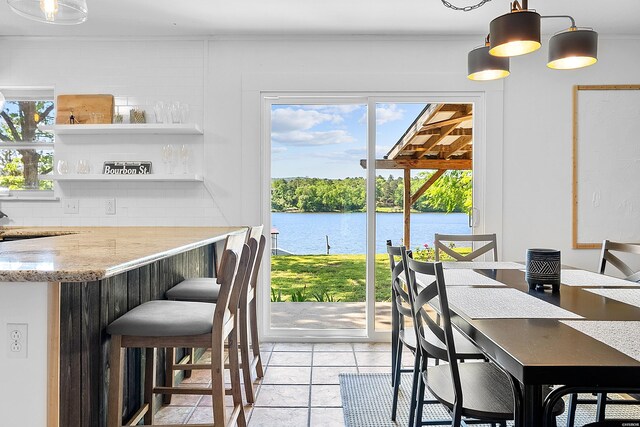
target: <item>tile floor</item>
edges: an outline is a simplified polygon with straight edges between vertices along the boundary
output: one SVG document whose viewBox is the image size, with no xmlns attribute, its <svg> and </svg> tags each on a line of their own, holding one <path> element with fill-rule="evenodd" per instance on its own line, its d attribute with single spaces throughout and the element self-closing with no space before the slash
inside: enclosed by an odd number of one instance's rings
<svg viewBox="0 0 640 427">
<path fill-rule="evenodd" d="M 344 426 L 339 383 L 339 373 L 357 373 L 390 372 L 390 345 L 385 343 L 262 343 L 261 347 L 265 368 L 265 376 L 256 386 L 257 397 L 254 406 L 245 406 L 245 412 L 249 420 L 249 427 L 263 426 L 268 427 L 286 426 L 291 427 L 331 427 Z M 182 424 L 207 423 L 212 421 L 211 406 L 211 397 L 204 396 L 174 395 L 172 404 L 161 408 L 156 417 L 156 424 Z M 192 376 L 184 382 L 191 385 L 197 384 L 203 386 L 210 385 L 210 374 L 206 371 L 194 371 Z M 413 362 L 411 354 L 404 354 L 403 361 L 406 366 L 411 366 Z M 229 403 L 231 398 L 227 396 Z"/>
</svg>

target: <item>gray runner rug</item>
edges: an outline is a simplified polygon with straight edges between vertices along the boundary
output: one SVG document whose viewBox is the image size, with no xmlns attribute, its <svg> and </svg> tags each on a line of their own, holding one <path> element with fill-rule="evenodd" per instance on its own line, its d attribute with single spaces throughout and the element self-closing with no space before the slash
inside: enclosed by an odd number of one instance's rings
<svg viewBox="0 0 640 427">
<path fill-rule="evenodd" d="M 346 427 L 386 427 L 407 426 L 411 392 L 411 374 L 403 374 L 398 401 L 398 411 L 395 423 L 390 420 L 393 391 L 390 374 L 340 374 L 340 386 Z M 607 405 L 607 418 L 640 419 L 640 406 L 618 405 Z M 441 404 L 430 404 L 423 407 L 423 420 L 450 420 L 449 412 Z M 595 414 L 596 404 L 591 405 L 579 405 L 577 409 L 575 426 L 578 427 L 595 421 Z M 566 426 L 566 414 L 557 417 L 557 426 Z M 620 396 L 610 395 L 615 398 Z"/>
</svg>

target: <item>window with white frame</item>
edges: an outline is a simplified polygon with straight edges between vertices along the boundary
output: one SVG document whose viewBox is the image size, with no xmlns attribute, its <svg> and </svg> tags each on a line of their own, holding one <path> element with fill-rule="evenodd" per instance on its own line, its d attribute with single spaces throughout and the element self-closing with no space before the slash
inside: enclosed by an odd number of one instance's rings
<svg viewBox="0 0 640 427">
<path fill-rule="evenodd" d="M 41 179 L 41 176 L 52 172 L 53 165 L 54 139 L 53 133 L 42 131 L 38 126 L 55 124 L 55 115 L 54 94 L 52 89 L 8 88 L 0 88 L 1 92 L 5 99 L 0 116 L 0 188 L 8 188 L 11 192 L 18 191 L 28 191 L 39 192 L 52 190 L 52 181 Z"/>
</svg>

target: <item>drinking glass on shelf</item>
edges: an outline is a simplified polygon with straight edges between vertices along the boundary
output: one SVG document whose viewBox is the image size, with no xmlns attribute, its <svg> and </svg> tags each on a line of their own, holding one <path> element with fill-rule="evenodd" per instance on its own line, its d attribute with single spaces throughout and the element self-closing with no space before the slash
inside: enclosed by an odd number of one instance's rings
<svg viewBox="0 0 640 427">
<path fill-rule="evenodd" d="M 83 160 L 78 160 L 76 167 L 76 172 L 79 174 L 89 174 L 90 172 L 90 164 L 88 160 L 87 160 L 81 159 Z"/>
<path fill-rule="evenodd" d="M 56 169 L 57 173 L 61 175 L 68 174 L 69 170 L 68 162 L 65 160 L 58 160 L 57 163 Z"/>
<path fill-rule="evenodd" d="M 162 101 L 157 101 L 154 106 L 154 110 L 156 121 L 156 123 L 168 123 L 171 121 L 168 119 L 169 113 L 169 108 L 168 104 Z"/>
<path fill-rule="evenodd" d="M 171 143 L 162 147 L 162 159 L 165 166 L 165 169 L 168 174 L 173 174 L 173 163 L 174 147 Z"/>
<path fill-rule="evenodd" d="M 179 108 L 180 112 L 180 123 L 188 123 L 189 121 L 189 116 L 190 112 L 189 105 L 184 103 L 182 103 Z"/>
<path fill-rule="evenodd" d="M 183 174 L 187 174 L 188 172 L 188 164 L 190 156 L 190 150 L 188 146 L 184 144 L 181 146 L 180 153 L 180 157 L 182 162 L 183 170 Z"/>
<path fill-rule="evenodd" d="M 182 107 L 180 102 L 179 101 L 175 101 L 173 102 L 172 102 L 170 107 L 171 121 L 172 123 L 177 124 L 181 123 L 181 109 Z"/>
</svg>

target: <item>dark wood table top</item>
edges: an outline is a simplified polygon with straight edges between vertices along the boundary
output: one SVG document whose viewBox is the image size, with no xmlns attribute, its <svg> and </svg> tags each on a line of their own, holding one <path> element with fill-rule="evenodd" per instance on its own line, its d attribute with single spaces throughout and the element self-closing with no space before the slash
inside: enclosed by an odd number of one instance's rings
<svg viewBox="0 0 640 427">
<path fill-rule="evenodd" d="M 452 306 L 454 324 L 515 378 L 525 385 L 560 384 L 580 386 L 598 385 L 623 386 L 638 386 L 640 382 L 640 362 L 603 343 L 568 326 L 555 319 L 470 319 L 464 313 Z M 561 285 L 559 293 L 552 293 L 550 288 L 544 291 L 530 290 L 525 280 L 523 270 L 474 270 L 513 288 L 582 316 L 587 320 L 633 320 L 640 321 L 640 308 L 629 305 L 588 292 L 581 287 Z"/>
</svg>

